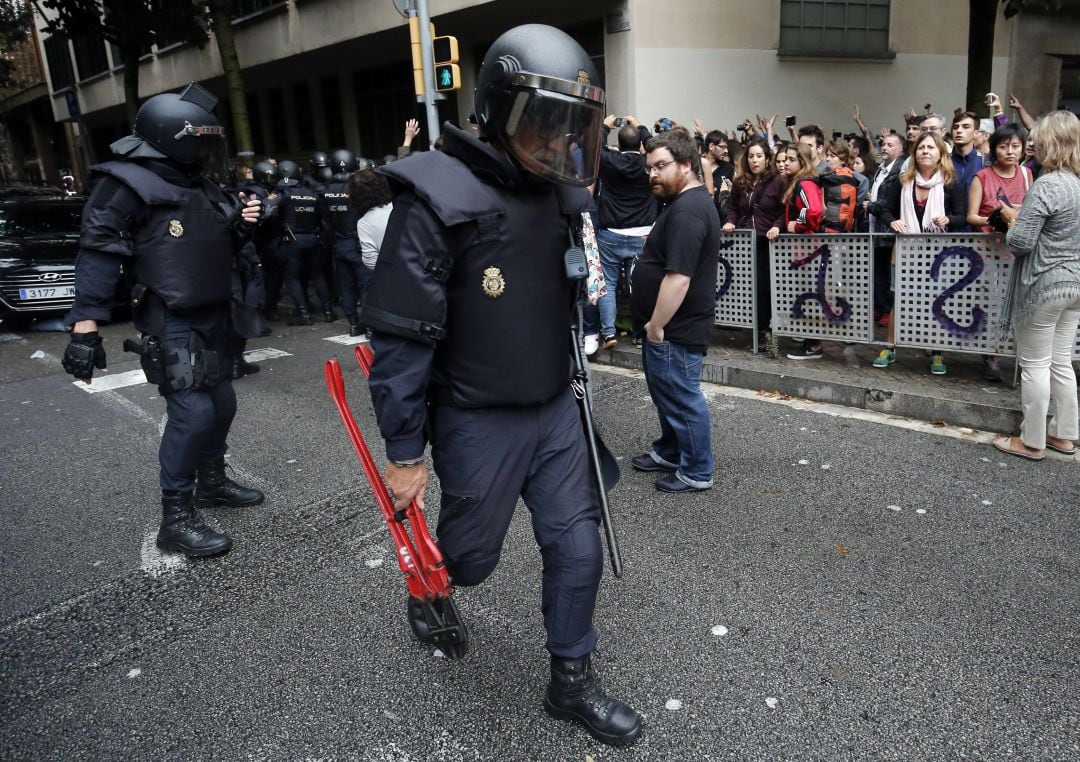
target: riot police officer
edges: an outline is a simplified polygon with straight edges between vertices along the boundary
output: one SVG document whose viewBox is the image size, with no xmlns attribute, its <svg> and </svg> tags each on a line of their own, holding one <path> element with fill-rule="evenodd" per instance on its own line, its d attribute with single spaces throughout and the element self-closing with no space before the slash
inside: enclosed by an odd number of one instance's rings
<svg viewBox="0 0 1080 762">
<path fill-rule="evenodd" d="M 294 314 L 287 325 L 312 325 L 303 278 L 305 274 L 315 288 L 326 322 L 333 322 L 335 318 L 322 265 L 322 246 L 317 208 L 318 194 L 313 190 L 302 185 L 300 168 L 294 161 L 283 161 L 278 165 L 281 177 L 279 184 L 280 195 L 279 212 L 282 237 L 280 247 L 284 264 L 284 277 L 286 288 L 294 306 Z"/>
<path fill-rule="evenodd" d="M 326 184 L 329 182 L 333 174 L 333 170 L 330 168 L 328 156 L 325 151 L 314 151 L 309 162 L 309 173 L 304 176 L 303 180 L 303 184 L 307 187 L 317 192 L 321 192 Z"/>
<path fill-rule="evenodd" d="M 442 491 L 437 538 L 455 586 L 477 585 L 493 573 L 519 495 L 529 508 L 543 563 L 542 607 L 552 670 L 543 705 L 550 715 L 579 722 L 599 741 L 617 745 L 633 743 L 641 734 L 641 717 L 628 705 L 605 695 L 598 684 L 590 656 L 599 640 L 592 619 L 603 566 L 598 492 L 590 480 L 584 432 L 571 387 L 570 318 L 575 289 L 565 276 L 564 258 L 571 236 L 578 234 L 597 168 L 605 98 L 589 55 L 565 33 L 545 25 L 525 25 L 506 32 L 488 50 L 477 78 L 474 115 L 487 144 L 446 123 L 444 150 L 427 152 L 380 168 L 397 193 L 361 318 L 373 331 L 375 358 L 369 385 L 388 459 L 384 476 L 399 509 L 424 495 L 428 479 L 423 450 L 431 431 L 432 458 Z"/>
<path fill-rule="evenodd" d="M 326 239 L 336 261 L 337 282 L 343 311 L 350 323 L 350 335 L 357 336 L 363 331 L 359 322 L 359 306 L 369 273 L 363 264 L 357 236 L 357 214 L 349 202 L 349 175 L 356 170 L 356 157 L 345 148 L 333 152 L 329 158 L 329 167 L 334 173 L 329 183 L 324 186 L 320 207 L 320 217 Z"/>
<path fill-rule="evenodd" d="M 230 550 L 233 540 L 206 525 L 198 509 L 214 506 L 251 506 L 263 503 L 263 493 L 238 485 L 225 474 L 226 438 L 236 411 L 236 400 L 228 374 L 228 345 L 230 285 L 234 256 L 259 218 L 260 201 L 227 196 L 202 171 L 224 156 L 224 131 L 212 112 L 217 100 L 194 82 L 180 93 L 154 95 L 138 110 L 132 134 L 111 144 L 117 159 L 91 168 L 93 189 L 84 210 L 79 253 L 76 262 L 76 299 L 64 322 L 72 332 L 62 367 L 78 379 L 91 383 L 94 368 L 105 370 L 105 352 L 96 327 L 109 320 L 122 266 L 135 274 L 133 323 L 143 336 L 140 342 L 125 342 L 125 348 L 138 352 L 148 380 L 156 385 L 166 402 L 168 417 L 159 452 L 163 516 L 156 543 L 159 548 L 192 556 L 216 555 Z"/>
<path fill-rule="evenodd" d="M 283 276 L 283 266 L 279 256 L 278 248 L 281 240 L 281 232 L 279 212 L 280 196 L 277 187 L 280 178 L 276 164 L 264 159 L 253 166 L 253 183 L 247 184 L 244 189 L 249 195 L 254 194 L 262 203 L 262 215 L 252 237 L 252 241 L 262 268 L 264 288 L 263 303 L 263 317 L 267 320 L 279 320 L 279 315 L 277 309 L 284 283 Z"/>
</svg>

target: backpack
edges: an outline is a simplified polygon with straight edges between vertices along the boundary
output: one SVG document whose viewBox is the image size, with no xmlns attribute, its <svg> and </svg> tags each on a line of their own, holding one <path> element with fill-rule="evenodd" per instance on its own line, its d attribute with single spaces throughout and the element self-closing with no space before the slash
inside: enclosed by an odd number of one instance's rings
<svg viewBox="0 0 1080 762">
<path fill-rule="evenodd" d="M 824 191 L 825 209 L 821 230 L 831 232 L 849 232 L 854 229 L 857 207 L 858 181 L 849 167 L 839 167 L 834 170 L 818 177 L 818 182 Z"/>
</svg>

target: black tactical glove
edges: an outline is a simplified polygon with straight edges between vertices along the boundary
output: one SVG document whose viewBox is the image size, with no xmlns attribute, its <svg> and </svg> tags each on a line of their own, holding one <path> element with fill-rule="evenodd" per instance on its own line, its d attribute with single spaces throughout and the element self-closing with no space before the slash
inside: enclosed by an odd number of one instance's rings
<svg viewBox="0 0 1080 762">
<path fill-rule="evenodd" d="M 97 331 L 83 333 L 72 333 L 70 342 L 66 350 L 62 361 L 62 365 L 65 371 L 80 380 L 89 381 L 92 377 L 94 368 L 106 369 L 106 355 L 101 338 Z"/>
</svg>

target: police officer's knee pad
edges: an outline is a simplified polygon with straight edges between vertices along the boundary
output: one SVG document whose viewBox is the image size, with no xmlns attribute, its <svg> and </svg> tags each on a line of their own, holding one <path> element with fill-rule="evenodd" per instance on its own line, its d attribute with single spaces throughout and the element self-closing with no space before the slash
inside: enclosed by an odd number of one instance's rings
<svg viewBox="0 0 1080 762">
<path fill-rule="evenodd" d="M 603 568 L 603 549 L 598 530 L 598 524 L 591 520 L 579 521 L 563 533 L 553 543 L 546 543 L 542 546 L 541 551 L 546 568 L 562 568 L 573 566 L 583 578 L 599 578 Z"/>
<path fill-rule="evenodd" d="M 494 572 L 499 560 L 497 556 L 493 558 L 470 561 L 462 563 L 448 563 L 447 566 L 454 586 L 466 587 L 478 585 L 485 581 Z"/>
</svg>

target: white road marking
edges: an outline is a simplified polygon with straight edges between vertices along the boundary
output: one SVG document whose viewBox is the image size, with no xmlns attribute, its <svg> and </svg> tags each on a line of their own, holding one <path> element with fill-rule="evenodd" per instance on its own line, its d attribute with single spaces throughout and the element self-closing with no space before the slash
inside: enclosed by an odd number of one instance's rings
<svg viewBox="0 0 1080 762">
<path fill-rule="evenodd" d="M 142 368 L 124 373 L 95 375 L 90 384 L 86 384 L 79 379 L 72 382 L 77 387 L 90 394 L 95 394 L 148 382 Z"/>
<path fill-rule="evenodd" d="M 998 433 L 947 425 L 943 426 L 875 411 L 795 398 L 783 399 L 783 395 L 773 396 L 752 390 L 715 384 L 702 381 L 701 386 L 707 400 L 720 396 L 740 398 L 784 406 L 798 410 L 828 415 L 833 417 L 858 420 L 980 444 L 991 444 Z M 644 375 L 641 370 L 608 366 L 593 366 L 597 372 L 644 380 Z M 1048 449 L 1045 453 L 1046 458 L 1080 465 L 1080 460 L 1073 456 L 1060 455 Z M 1001 467 L 1007 466 L 1006 462 L 998 462 Z"/>
<path fill-rule="evenodd" d="M 354 345 L 367 342 L 366 336 L 358 336 L 354 337 L 347 334 L 328 337 L 324 337 L 324 340 L 343 345 Z"/>
<path fill-rule="evenodd" d="M 0 336 L 0 343 L 15 341 L 25 341 L 21 335 L 13 333 L 2 333 Z"/>
<path fill-rule="evenodd" d="M 156 546 L 157 527 L 155 525 L 146 534 L 143 540 L 140 553 L 140 568 L 149 575 L 156 578 L 168 572 L 174 571 L 185 564 L 185 559 L 182 554 L 172 553 L 162 553 Z"/>
<path fill-rule="evenodd" d="M 250 362 L 257 362 L 266 360 L 292 356 L 291 353 L 272 348 L 264 348 L 260 349 L 246 351 L 243 356 L 245 361 Z"/>
</svg>

